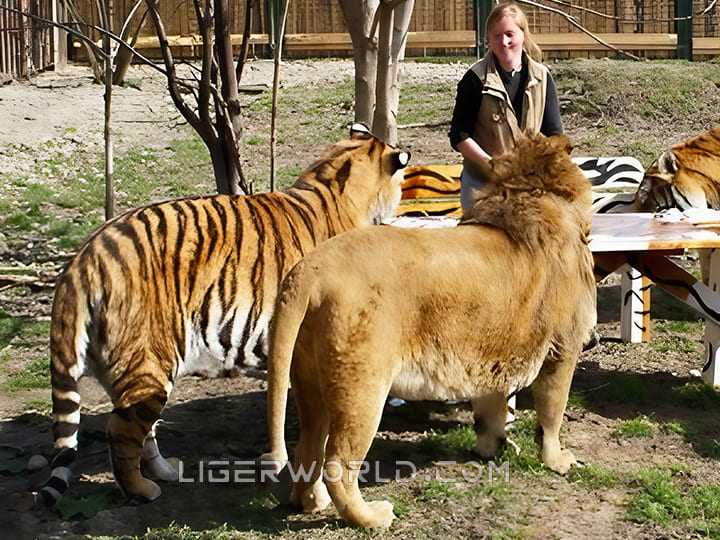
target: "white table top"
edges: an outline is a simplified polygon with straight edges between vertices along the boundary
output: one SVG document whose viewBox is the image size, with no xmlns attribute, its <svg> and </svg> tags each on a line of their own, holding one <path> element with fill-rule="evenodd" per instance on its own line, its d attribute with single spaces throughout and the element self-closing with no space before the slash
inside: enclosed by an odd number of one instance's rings
<svg viewBox="0 0 720 540">
<path fill-rule="evenodd" d="M 720 247 L 720 221 L 709 222 L 701 219 L 670 221 L 663 217 L 657 217 L 649 213 L 630 213 L 628 214 L 594 214 L 592 223 L 590 247 L 593 252 L 612 252 L 645 251 Z"/>
<path fill-rule="evenodd" d="M 590 247 L 593 252 L 657 251 L 696 248 L 720 248 L 720 213 L 705 211 L 709 213 L 667 215 L 657 217 L 650 213 L 602 214 L 593 214 Z M 457 224 L 458 219 L 442 217 L 403 217 L 391 218 L 387 223 L 395 226 L 417 228 L 451 227 Z"/>
</svg>

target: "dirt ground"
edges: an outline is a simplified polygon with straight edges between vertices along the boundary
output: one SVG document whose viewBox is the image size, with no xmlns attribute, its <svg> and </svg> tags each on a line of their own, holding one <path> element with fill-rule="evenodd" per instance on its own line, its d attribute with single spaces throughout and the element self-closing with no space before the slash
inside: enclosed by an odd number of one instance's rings
<svg viewBox="0 0 720 540">
<path fill-rule="evenodd" d="M 309 518 L 296 515 L 283 506 L 272 508 L 257 507 L 262 494 L 253 483 L 201 483 L 202 461 L 252 459 L 266 449 L 264 372 L 250 371 L 233 378 L 211 379 L 189 377 L 180 382 L 173 393 L 158 431 L 163 453 L 186 464 L 190 481 L 163 485 L 163 496 L 153 503 L 135 507 L 124 503 L 112 481 L 102 432 L 111 404 L 93 380 L 83 381 L 83 451 L 77 469 L 83 472 L 73 492 L 77 497 L 102 495 L 102 510 L 91 517 L 60 518 L 53 511 L 29 509 L 29 494 L 47 478 L 48 467 L 29 472 L 24 465 L 31 456 L 51 453 L 51 422 L 45 412 L 27 410 L 25 403 L 35 395 L 47 397 L 47 390 L 19 394 L 0 391 L 0 449 L 21 463 L 16 470 L 0 472 L 0 530 L 5 538 L 60 538 L 72 536 L 143 535 L 149 528 L 186 525 L 196 531 L 226 525 L 241 531 L 254 531 L 247 537 L 347 538 L 332 513 Z M 652 437 L 619 438 L 612 435 L 622 421 L 643 413 L 660 423 L 674 418 L 700 430 L 716 429 L 717 406 L 701 412 L 664 401 L 663 396 L 696 379 L 703 360 L 701 352 L 660 351 L 649 344 L 626 345 L 618 341 L 620 292 L 615 279 L 600 287 L 598 331 L 602 341 L 580 357 L 573 390 L 590 397 L 590 405 L 568 407 L 563 441 L 584 462 L 629 474 L 647 465 L 681 466 L 688 483 L 720 483 L 717 461 L 692 437 L 657 429 Z M 484 499 L 469 509 L 453 498 L 408 508 L 391 530 L 393 537 L 510 537 L 549 538 L 652 538 L 688 536 L 687 529 L 630 522 L 623 506 L 636 489 L 620 482 L 615 488 L 587 489 L 556 475 L 511 474 L 509 488 L 515 495 L 500 508 L 492 508 L 492 499 Z M 45 73 L 29 81 L 0 86 L 0 182 L 3 173 L 30 170 L 45 145 L 100 151 L 102 147 L 102 88 L 90 83 L 87 68 L 71 66 L 61 73 Z M 161 146 L 176 135 L 180 119 L 159 78 L 146 68 L 133 68 L 130 77 L 142 81 L 142 91 L 129 87 L 114 91 L 118 151 L 138 143 Z M 466 406 L 408 404 L 398 407 L 387 407 L 377 444 L 393 441 L 405 444 L 424 471 L 436 471 L 436 457 L 411 446 L 434 429 L 447 430 L 459 421 L 470 421 Z M 413 151 L 413 164 L 457 162 L 458 158 L 446 142 L 447 126 L 401 128 L 401 144 Z M 20 288 L 0 293 L 0 304 L 9 314 L 48 320 L 53 290 Z M 352 76 L 350 61 L 332 62 L 321 74 L 318 63 L 296 61 L 285 65 L 284 86 Z M 404 81 L 435 79 L 458 81 L 467 65 L 408 64 Z M 622 400 L 592 400 L 592 395 L 627 377 L 651 385 L 653 399 L 629 395 Z M 423 476 L 405 482 L 371 484 L 367 489 L 373 496 L 420 497 Z M 653 291 L 653 317 L 673 319 L 694 317 L 659 291 Z M 271 85 L 271 63 L 260 60 L 251 64 L 243 83 Z M 566 126 L 570 137 L 581 139 L 588 127 L 568 117 Z M 298 154 L 316 156 L 321 148 L 309 146 L 280 156 L 290 163 Z M 647 136 L 669 140 L 685 137 L 664 127 Z M 520 393 L 518 404 L 521 417 L 533 407 L 528 394 Z M 614 148 L 592 148 L 596 155 L 614 155 Z M 8 239 L 0 232 L 0 252 L 7 254 Z M 702 341 L 700 330 L 690 339 Z"/>
</svg>

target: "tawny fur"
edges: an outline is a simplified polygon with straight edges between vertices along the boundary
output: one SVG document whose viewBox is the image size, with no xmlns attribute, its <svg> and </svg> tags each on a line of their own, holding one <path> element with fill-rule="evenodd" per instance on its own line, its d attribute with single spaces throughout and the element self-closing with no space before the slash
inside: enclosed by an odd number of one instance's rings
<svg viewBox="0 0 720 540">
<path fill-rule="evenodd" d="M 201 371 L 213 375 L 264 355 L 266 332 L 281 279 L 300 257 L 329 237 L 352 228 L 365 226 L 391 215 L 399 202 L 402 170 L 409 157 L 355 126 L 350 138 L 333 145 L 302 174 L 296 183 L 284 191 L 250 196 L 213 196 L 154 203 L 130 211 L 101 226 L 80 248 L 59 279 L 55 292 L 50 335 L 53 412 L 55 445 L 60 451 L 53 463 L 54 476 L 40 493 L 47 502 L 55 502 L 67 486 L 65 466 L 74 459 L 80 412 L 77 380 L 86 372 L 101 380 L 115 407 L 108 424 L 108 437 L 115 480 L 129 499 L 152 500 L 160 494 L 160 488 L 140 473 L 141 460 L 155 476 L 167 480 L 178 476 L 159 454 L 153 428 L 176 380 L 184 374 Z"/>
<path fill-rule="evenodd" d="M 353 526 L 388 527 L 394 516 L 389 502 L 365 503 L 350 472 L 359 467 L 373 440 L 387 395 L 413 400 L 472 400 L 479 454 L 489 459 L 505 441 L 506 398 L 514 390 L 531 385 L 534 393 L 543 458 L 548 467 L 564 474 L 576 459 L 559 445 L 559 431 L 576 360 L 595 322 L 596 312 L 592 256 L 587 244 L 591 221 L 591 184 L 568 156 L 569 140 L 564 136 L 547 139 L 541 135 L 526 135 L 513 152 L 493 160 L 490 179 L 477 202 L 456 228 L 426 229 L 375 227 L 345 233 L 331 240 L 303 259 L 286 277 L 279 295 L 269 351 L 268 419 L 271 451 L 260 458 L 260 468 L 282 467 L 287 459 L 284 424 L 288 385 L 291 381 L 302 432 L 295 453 L 294 470 L 315 468 L 316 477 L 294 483 L 291 501 L 309 511 L 320 509 L 331 500 L 342 517 Z M 328 478 L 343 480 L 322 482 L 322 463 Z"/>
</svg>

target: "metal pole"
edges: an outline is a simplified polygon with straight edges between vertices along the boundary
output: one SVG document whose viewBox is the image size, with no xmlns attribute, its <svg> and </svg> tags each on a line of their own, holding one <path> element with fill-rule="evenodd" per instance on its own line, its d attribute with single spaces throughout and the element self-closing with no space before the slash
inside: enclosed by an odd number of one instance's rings
<svg viewBox="0 0 720 540">
<path fill-rule="evenodd" d="M 475 17 L 476 39 L 476 55 L 478 59 L 482 57 L 486 54 L 487 50 L 485 30 L 485 22 L 490 12 L 493 8 L 494 0 L 476 0 L 475 5 Z"/>
<path fill-rule="evenodd" d="M 692 0 L 675 0 L 675 17 L 686 19 L 676 21 L 677 43 L 677 58 L 680 59 L 692 60 Z"/>
</svg>

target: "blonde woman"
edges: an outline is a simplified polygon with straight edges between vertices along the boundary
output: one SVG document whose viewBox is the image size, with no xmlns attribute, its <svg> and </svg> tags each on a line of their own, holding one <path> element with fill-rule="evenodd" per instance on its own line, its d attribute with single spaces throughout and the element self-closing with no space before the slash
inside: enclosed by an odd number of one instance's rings
<svg viewBox="0 0 720 540">
<path fill-rule="evenodd" d="M 463 210 L 471 207 L 484 182 L 480 170 L 491 158 L 512 148 L 517 136 L 527 128 L 549 136 L 563 132 L 556 87 L 548 69 L 541 62 L 542 52 L 532 39 L 525 14 L 515 2 L 504 2 L 495 7 L 488 16 L 486 23 L 486 35 L 491 49 L 486 56 L 471 66 L 459 83 L 449 136 L 452 147 L 462 154 L 464 166 L 461 181 L 461 203 Z"/>
</svg>

